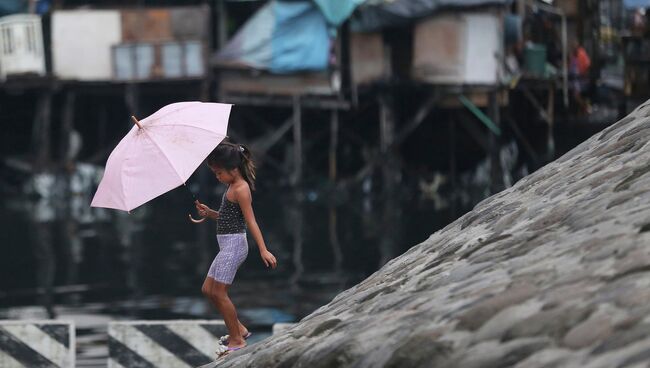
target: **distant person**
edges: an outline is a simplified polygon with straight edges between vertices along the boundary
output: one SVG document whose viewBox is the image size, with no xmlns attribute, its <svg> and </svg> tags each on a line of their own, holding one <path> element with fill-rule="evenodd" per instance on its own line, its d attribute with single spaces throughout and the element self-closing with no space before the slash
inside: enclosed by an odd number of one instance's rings
<svg viewBox="0 0 650 368">
<path fill-rule="evenodd" d="M 644 8 L 637 8 L 634 13 L 632 19 L 632 28 L 633 34 L 637 35 L 641 35 L 645 34 L 646 28 L 646 12 Z"/>
<path fill-rule="evenodd" d="M 587 88 L 589 81 L 589 72 L 591 64 L 591 61 L 585 49 L 577 41 L 573 41 L 571 51 L 569 63 L 569 73 L 573 95 L 575 100 L 578 105 L 580 113 L 589 113 L 590 109 L 583 96 L 584 92 Z"/>
<path fill-rule="evenodd" d="M 208 166 L 215 175 L 218 181 L 228 186 L 224 194 L 218 212 L 196 200 L 196 207 L 200 216 L 217 221 L 217 238 L 219 250 L 209 270 L 201 291 L 215 306 L 223 316 L 229 334 L 222 337 L 217 347 L 217 355 L 220 357 L 246 346 L 246 339 L 252 334 L 238 319 L 236 310 L 227 293 L 227 289 L 232 283 L 238 269 L 247 257 L 248 251 L 246 229 L 247 225 L 259 249 L 261 258 L 267 267 L 275 268 L 277 264 L 276 258 L 267 249 L 253 212 L 251 190 L 254 190 L 255 176 L 255 167 L 249 150 L 244 146 L 223 140 L 210 154 L 207 159 Z"/>
</svg>

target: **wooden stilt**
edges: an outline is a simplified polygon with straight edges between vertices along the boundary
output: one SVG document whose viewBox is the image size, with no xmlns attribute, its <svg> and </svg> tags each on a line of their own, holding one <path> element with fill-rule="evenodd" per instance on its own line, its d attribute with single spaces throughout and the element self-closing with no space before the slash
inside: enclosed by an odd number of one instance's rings
<svg viewBox="0 0 650 368">
<path fill-rule="evenodd" d="M 547 146 L 548 162 L 554 160 L 555 154 L 554 129 L 554 111 L 555 89 L 553 84 L 550 84 L 548 91 L 548 95 L 547 110 L 546 114 L 548 118 L 547 120 L 548 124 Z"/>
<path fill-rule="evenodd" d="M 302 128 L 301 115 L 300 96 L 294 96 L 293 103 L 293 121 L 294 165 L 294 171 L 291 180 L 292 185 L 299 186 L 302 181 L 302 167 L 303 163 L 302 156 Z"/>
<path fill-rule="evenodd" d="M 225 0 L 216 0 L 218 22 L 217 27 L 218 27 L 217 38 L 217 49 L 221 49 L 227 42 L 228 38 L 227 29 L 227 10 L 225 4 Z"/>
<path fill-rule="evenodd" d="M 44 170 L 50 159 L 51 141 L 50 143 L 51 121 L 51 112 L 52 92 L 48 90 L 39 95 L 34 120 L 33 127 L 34 166 L 38 172 Z"/>
<path fill-rule="evenodd" d="M 449 150 L 449 162 L 450 168 L 449 172 L 451 184 L 451 217 L 456 219 L 457 207 L 456 209 L 457 185 L 456 178 L 457 174 L 456 172 L 457 168 L 456 157 L 456 122 L 451 118 L 449 125 L 449 141 L 450 145 Z"/>
<path fill-rule="evenodd" d="M 337 155 L 338 145 L 339 123 L 339 118 L 338 111 L 334 109 L 330 111 L 330 134 L 329 157 L 329 180 L 332 185 L 336 185 L 337 175 Z M 329 236 L 334 258 L 334 271 L 337 272 L 341 270 L 343 257 L 338 235 L 337 209 L 335 204 L 330 199 L 329 212 Z"/>
<path fill-rule="evenodd" d="M 398 134 L 394 134 L 394 127 L 391 133 L 391 138 L 389 143 L 384 142 L 379 145 L 387 144 L 386 149 L 373 157 L 366 163 L 362 169 L 358 171 L 353 178 L 346 181 L 346 184 L 357 182 L 361 180 L 371 173 L 377 165 L 385 159 L 385 155 L 390 149 L 394 149 L 402 143 L 424 120 L 428 115 L 440 97 L 438 93 L 434 93 L 422 104 L 411 120 L 409 120 Z M 382 117 L 382 114 L 392 114 L 392 110 L 388 111 L 389 110 L 384 111 L 382 106 L 385 104 L 380 97 L 380 120 L 386 119 L 389 117 L 387 116 Z M 380 121 L 380 132 L 383 124 Z M 386 140 L 380 137 L 380 141 Z"/>
<path fill-rule="evenodd" d="M 288 206 L 288 213 L 290 217 L 288 223 L 290 224 L 293 237 L 293 252 L 292 257 L 294 268 L 294 272 L 290 278 L 290 283 L 295 291 L 300 288 L 298 283 L 304 272 L 304 266 L 302 261 L 303 239 L 303 207 L 300 198 L 294 198 L 295 202 L 292 205 Z"/>
<path fill-rule="evenodd" d="M 72 132 L 74 128 L 74 122 L 75 102 L 76 94 L 69 88 L 65 93 L 64 101 L 61 119 L 61 130 L 60 135 L 61 143 L 59 149 L 59 154 L 61 162 L 65 165 L 70 164 L 74 158 L 69 156 L 70 152 L 70 140 Z"/>
<path fill-rule="evenodd" d="M 396 213 L 397 207 L 395 201 L 396 178 L 399 174 L 393 150 L 393 146 L 395 135 L 395 114 L 393 97 L 387 93 L 383 93 L 380 98 L 380 150 L 381 154 L 384 158 L 381 168 L 383 185 L 382 196 L 382 228 L 386 233 L 379 239 L 379 249 L 380 255 L 379 266 L 382 266 L 394 257 L 394 245 L 396 221 Z"/>
<path fill-rule="evenodd" d="M 98 124 L 98 147 L 104 148 L 107 141 L 107 137 L 108 115 L 107 104 L 103 102 L 99 105 Z"/>
<path fill-rule="evenodd" d="M 489 143 L 490 151 L 489 155 L 491 172 L 490 191 L 493 194 L 503 190 L 502 179 L 502 172 L 500 162 L 500 146 L 498 136 L 490 131 L 489 138 Z M 497 91 L 495 90 L 488 93 L 489 106 L 488 106 L 490 118 L 495 126 L 500 129 L 500 117 L 499 106 L 497 98 Z"/>
<path fill-rule="evenodd" d="M 338 141 L 339 121 L 338 110 L 331 110 L 330 115 L 330 134 L 329 157 L 329 177 L 331 184 L 335 184 L 337 177 L 337 159 Z"/>
</svg>

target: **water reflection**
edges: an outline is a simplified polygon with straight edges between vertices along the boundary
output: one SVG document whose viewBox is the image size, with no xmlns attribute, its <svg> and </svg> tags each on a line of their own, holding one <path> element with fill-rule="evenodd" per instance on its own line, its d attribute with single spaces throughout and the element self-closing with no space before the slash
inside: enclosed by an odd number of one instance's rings
<svg viewBox="0 0 650 368">
<path fill-rule="evenodd" d="M 97 355 L 97 346 L 105 336 L 106 321 L 115 319 L 218 318 L 217 314 L 201 296 L 200 287 L 210 264 L 217 251 L 214 223 L 197 225 L 187 222 L 187 214 L 193 207 L 185 188 L 175 190 L 129 213 L 88 207 L 101 175 L 101 167 L 79 164 L 63 172 L 46 172 L 36 175 L 25 183 L 23 194 L 3 195 L 0 216 L 4 227 L 4 245 L 12 256 L 0 258 L 0 318 L 70 318 L 85 322 L 78 334 L 88 345 L 79 347 L 80 352 L 91 351 Z M 254 208 L 268 246 L 278 258 L 279 267 L 272 271 L 265 267 L 253 242 L 249 257 L 240 270 L 231 295 L 245 323 L 255 329 L 269 330 L 273 322 L 291 322 L 299 319 L 331 300 L 335 295 L 371 274 L 388 261 L 424 239 L 451 220 L 435 208 L 434 202 L 425 196 L 410 196 L 399 190 L 396 183 L 380 186 L 381 178 L 369 177 L 359 188 L 347 191 L 321 190 L 290 191 L 285 188 L 262 187 L 255 193 Z M 217 207 L 224 188 L 217 186 L 207 172 L 199 170 L 188 185 L 190 190 L 201 195 L 201 201 Z M 417 186 L 417 177 L 407 190 Z"/>
</svg>

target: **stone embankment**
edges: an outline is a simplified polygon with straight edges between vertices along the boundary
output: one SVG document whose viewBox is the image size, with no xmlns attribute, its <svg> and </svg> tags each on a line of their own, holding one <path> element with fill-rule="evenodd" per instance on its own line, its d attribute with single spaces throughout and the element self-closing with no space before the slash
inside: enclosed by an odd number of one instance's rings
<svg viewBox="0 0 650 368">
<path fill-rule="evenodd" d="M 650 101 L 625 118 L 596 135 L 554 162 L 521 180 L 512 187 L 483 201 L 470 212 L 391 262 L 359 284 L 342 293 L 288 330 L 229 356 L 220 367 L 483 367 L 647 367 L 650 360 L 650 139 Z"/>
</svg>

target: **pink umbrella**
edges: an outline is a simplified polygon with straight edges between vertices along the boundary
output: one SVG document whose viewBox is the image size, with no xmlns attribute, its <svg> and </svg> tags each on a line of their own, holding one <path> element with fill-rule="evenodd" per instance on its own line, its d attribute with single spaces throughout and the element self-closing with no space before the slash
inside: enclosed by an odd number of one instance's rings
<svg viewBox="0 0 650 368">
<path fill-rule="evenodd" d="M 119 143 L 108 158 L 104 174 L 90 206 L 129 211 L 185 183 L 192 174 L 208 155 L 226 136 L 231 105 L 218 103 L 181 102 L 165 106 L 150 116 L 140 121 L 132 117 L 136 124 Z"/>
</svg>

